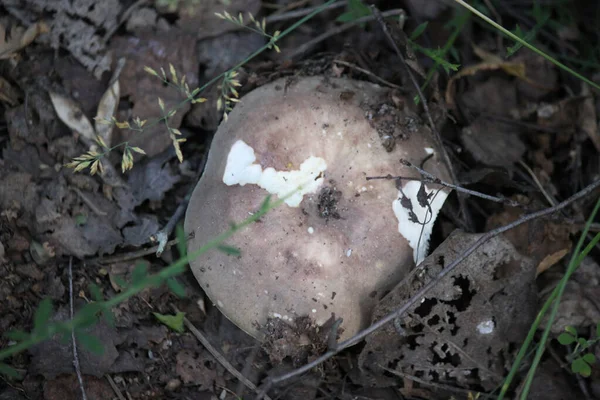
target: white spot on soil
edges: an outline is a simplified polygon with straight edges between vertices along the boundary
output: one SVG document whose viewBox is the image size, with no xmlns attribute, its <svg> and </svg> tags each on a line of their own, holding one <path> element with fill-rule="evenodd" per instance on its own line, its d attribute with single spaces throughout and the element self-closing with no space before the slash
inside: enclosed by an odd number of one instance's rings
<svg viewBox="0 0 600 400">
<path fill-rule="evenodd" d="M 427 154 L 429 155 L 434 154 L 434 149 L 430 147 L 425 147 L 424 149 Z"/>
<path fill-rule="evenodd" d="M 316 313 L 318 311 L 316 309 L 312 309 L 312 313 Z"/>
<path fill-rule="evenodd" d="M 352 253 L 352 249 L 348 249 L 346 253 L 346 256 L 349 257 L 350 257 Z"/>
<path fill-rule="evenodd" d="M 369 143 L 367 144 L 368 148 L 371 148 L 373 146 Z"/>
<path fill-rule="evenodd" d="M 307 230 L 309 234 L 313 234 L 314 233 L 314 229 L 313 227 L 309 227 Z"/>
<path fill-rule="evenodd" d="M 402 193 L 398 191 L 398 199 L 394 200 L 392 204 L 392 209 L 398 220 L 398 231 L 409 243 L 413 250 L 413 257 L 417 266 L 425 257 L 428 249 L 429 241 L 435 220 L 448 194 L 447 192 L 436 189 L 431 189 L 425 186 L 428 196 L 431 192 L 433 197 L 429 199 L 430 211 L 429 207 L 421 207 L 416 196 L 422 183 L 418 181 L 409 181 L 404 186 L 402 190 L 408 199 L 410 199 L 412 206 L 412 210 L 417 218 L 418 222 L 411 221 L 408 209 L 403 207 L 401 203 Z"/>
<path fill-rule="evenodd" d="M 328 168 L 325 160 L 319 157 L 311 156 L 301 163 L 299 170 L 285 171 L 277 171 L 273 168 L 267 168 L 263 170 L 261 165 L 255 164 L 256 158 L 253 148 L 241 140 L 237 140 L 233 145 L 228 155 L 223 180 L 226 185 L 230 186 L 238 184 L 242 186 L 249 184 L 255 184 L 271 193 L 281 197 L 289 196 L 284 202 L 292 207 L 298 207 L 307 193 L 315 193 L 325 179 L 320 175 Z"/>
<path fill-rule="evenodd" d="M 220 308 L 224 306 L 223 302 L 219 300 L 217 302 L 218 307 L 220 307 Z"/>
<path fill-rule="evenodd" d="M 486 334 L 484 335 L 490 334 L 494 331 L 495 325 L 493 321 L 492 320 L 488 320 L 482 322 L 477 325 L 477 329 L 480 334 Z"/>
</svg>

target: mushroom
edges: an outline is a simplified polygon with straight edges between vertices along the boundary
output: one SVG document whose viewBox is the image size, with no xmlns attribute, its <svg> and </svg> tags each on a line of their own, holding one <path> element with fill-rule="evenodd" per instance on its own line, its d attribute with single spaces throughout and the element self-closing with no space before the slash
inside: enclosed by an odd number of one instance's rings
<svg viewBox="0 0 600 400">
<path fill-rule="evenodd" d="M 212 142 L 204 172 L 192 195 L 185 219 L 185 232 L 192 235 L 187 247 L 191 253 L 230 227 L 231 222 L 241 222 L 260 207 L 267 195 L 285 199 L 284 203 L 269 212 L 257 222 L 236 233 L 226 244 L 240 248 L 242 255 L 234 256 L 213 250 L 190 262 L 193 273 L 213 303 L 236 325 L 259 340 L 265 339 L 261 329 L 271 317 L 291 323 L 300 316 L 310 316 L 317 327 L 333 317 L 343 319 L 340 339 L 348 338 L 368 325 L 372 310 L 377 301 L 425 257 L 433 223 L 450 190 L 436 185 L 427 185 L 419 198 L 426 201 L 423 208 L 417 198 L 422 182 L 402 180 L 401 184 L 388 180 L 366 180 L 367 176 L 400 173 L 404 176 L 418 178 L 417 173 L 399 163 L 403 158 L 420 166 L 441 179 L 448 179 L 448 174 L 430 131 L 404 101 L 390 90 L 371 83 L 340 78 L 309 77 L 274 81 L 248 93 L 219 127 Z M 390 145 L 393 138 L 398 138 L 395 145 Z"/>
</svg>

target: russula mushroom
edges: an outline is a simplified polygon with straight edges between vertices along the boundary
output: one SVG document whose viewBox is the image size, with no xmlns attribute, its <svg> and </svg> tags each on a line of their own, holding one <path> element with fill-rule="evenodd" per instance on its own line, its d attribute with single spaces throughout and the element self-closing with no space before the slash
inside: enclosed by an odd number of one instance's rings
<svg viewBox="0 0 600 400">
<path fill-rule="evenodd" d="M 262 339 L 261 327 L 272 317 L 291 322 L 297 317 L 309 315 L 317 327 L 332 317 L 343 318 L 341 339 L 348 338 L 369 323 L 372 309 L 379 297 L 396 284 L 425 257 L 433 224 L 449 191 L 436 185 L 426 185 L 426 194 L 431 196 L 423 208 L 416 197 L 422 184 L 418 181 L 366 180 L 367 176 L 394 174 L 417 178 L 417 174 L 399 163 L 402 158 L 419 165 L 424 161 L 424 169 L 443 180 L 449 177 L 430 131 L 409 108 L 410 99 L 403 101 L 391 95 L 390 90 L 370 83 L 339 78 L 309 77 L 290 81 L 278 80 L 258 88 L 244 96 L 214 136 L 204 173 L 194 190 L 185 219 L 185 232 L 192 235 L 187 248 L 192 252 L 230 227 L 231 222 L 241 222 L 259 207 L 269 193 L 279 199 L 301 187 L 282 204 L 251 225 L 236 233 L 226 244 L 240 248 L 241 256 L 233 256 L 214 250 L 190 262 L 193 273 L 214 304 L 236 325 L 254 337 Z M 401 136 L 394 147 L 389 145 L 391 136 Z M 409 211 L 401 193 L 409 199 L 414 215 Z"/>
</svg>

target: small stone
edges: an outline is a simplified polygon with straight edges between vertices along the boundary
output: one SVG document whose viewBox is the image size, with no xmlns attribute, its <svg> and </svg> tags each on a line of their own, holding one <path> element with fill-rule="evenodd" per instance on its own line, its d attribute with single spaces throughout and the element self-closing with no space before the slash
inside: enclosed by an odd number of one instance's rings
<svg viewBox="0 0 600 400">
<path fill-rule="evenodd" d="M 173 391 L 178 389 L 181 385 L 181 381 L 178 379 L 172 379 L 170 380 L 169 380 L 166 386 L 166 390 Z"/>
</svg>

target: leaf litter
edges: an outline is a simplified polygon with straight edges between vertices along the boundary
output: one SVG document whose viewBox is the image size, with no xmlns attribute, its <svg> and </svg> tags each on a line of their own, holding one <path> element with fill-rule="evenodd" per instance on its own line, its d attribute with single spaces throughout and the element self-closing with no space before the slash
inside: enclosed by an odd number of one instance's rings
<svg viewBox="0 0 600 400">
<path fill-rule="evenodd" d="M 161 228 L 194 182 L 177 165 L 167 129 L 163 122 L 138 135 L 95 119 L 126 121 L 159 117 L 158 96 L 169 110 L 184 100 L 181 93 L 147 74 L 142 67 L 166 68 L 169 62 L 194 88 L 243 59 L 266 41 L 214 16 L 226 4 L 230 14 L 266 12 L 258 1 L 180 1 L 174 9 L 142 4 L 125 15 L 126 3 L 114 0 L 100 4 L 86 0 L 48 2 L 4 0 L 7 15 L 0 20 L 0 57 L 9 67 L 0 71 L 0 331 L 28 328 L 40 298 L 48 297 L 61 304 L 66 302 L 65 258 L 72 255 L 84 261 L 74 274 L 79 306 L 90 299 L 89 283 L 96 283 L 107 298 L 121 292 L 137 263 L 122 260 L 102 267 L 89 258 L 127 253 L 149 243 L 149 238 Z M 280 389 L 289 399 L 307 399 L 324 390 L 328 395 L 376 397 L 388 388 L 399 388 L 403 394 L 428 398 L 451 393 L 427 384 L 434 383 L 484 391 L 495 387 L 505 374 L 515 350 L 549 290 L 561 278 L 576 230 L 563 214 L 554 220 L 534 221 L 489 242 L 403 318 L 370 336 L 363 347 L 351 349 L 292 387 Z M 459 177 L 466 186 L 519 199 L 526 210 L 469 199 L 478 233 L 515 220 L 528 211 L 574 192 L 599 163 L 596 94 L 583 87 L 561 91 L 567 83 L 555 67 L 524 48 L 507 60 L 497 53 L 494 34 L 486 33 L 472 46 L 461 50 L 482 59 L 451 78 L 440 75 L 433 79 L 445 87 L 456 125 L 446 124 L 449 149 L 459 161 Z M 105 380 L 94 377 L 109 374 L 132 398 L 165 398 L 165 394 L 223 396 L 238 389 L 238 383 L 191 335 L 168 330 L 153 315 L 172 316 L 170 304 L 176 303 L 247 377 L 258 384 L 266 374 L 284 373 L 326 351 L 322 331 L 315 342 L 306 342 L 307 333 L 288 327 L 262 348 L 223 318 L 211 304 L 206 304 L 192 276 L 180 277 L 190 299 L 178 299 L 164 288 L 150 289 L 114 308 L 116 325 L 100 324 L 90 331 L 106 350 L 101 357 L 82 349 L 82 366 L 89 398 L 113 397 Z M 410 82 L 388 65 L 400 65 L 397 57 L 377 35 L 375 29 L 349 31 L 312 49 L 329 51 L 298 62 L 283 61 L 274 54 L 253 61 L 240 70 L 240 79 L 250 87 L 281 75 L 316 74 L 372 79 L 353 64 L 401 87 L 391 100 L 397 107 Z M 70 344 L 55 339 L 44 343 L 11 361 L 26 373 L 23 381 L 11 382 L 34 398 L 77 398 L 79 385 L 73 372 Z M 461 225 L 451 200 L 434 238 L 437 248 L 403 289 L 398 287 L 380 299 L 374 320 L 397 307 L 479 235 L 454 230 Z M 585 260 L 569 284 L 552 331 L 557 335 L 569 324 L 584 333 L 598 321 L 597 264 L 593 256 Z M 184 150 L 187 169 L 200 159 L 221 116 L 211 107 L 183 105 L 167 122 L 190 139 Z M 106 166 L 113 173 L 100 179 L 63 168 L 73 158 L 102 148 L 97 136 L 109 147 L 125 141 L 146 151 L 135 156 L 134 168 L 124 175 L 119 171 L 120 153 L 108 155 Z M 446 37 L 442 2 L 432 2 L 429 9 L 414 9 L 432 21 L 416 41 L 432 39 L 440 49 Z M 572 394 L 571 382 L 552 360 L 546 360 L 533 386 L 544 392 L 550 379 L 554 392 Z M 333 26 L 329 19 L 316 19 L 281 41 L 282 51 L 290 51 Z M 166 251 L 160 259 L 150 258 L 149 270 L 160 270 L 177 256 Z M 420 62 L 431 63 L 408 47 L 411 65 L 424 75 Z M 0 383 L 0 397 L 15 394 Z M 62 304 L 54 318 L 66 318 L 66 310 Z M 0 337 L 0 349 L 10 345 L 5 337 Z M 119 75 L 118 58 L 127 58 Z M 575 219 L 585 218 L 585 205 Z M 284 5 L 275 15 L 288 12 Z M 343 68 L 332 61 L 344 60 Z M 256 348 L 254 360 L 248 350 Z"/>
</svg>

